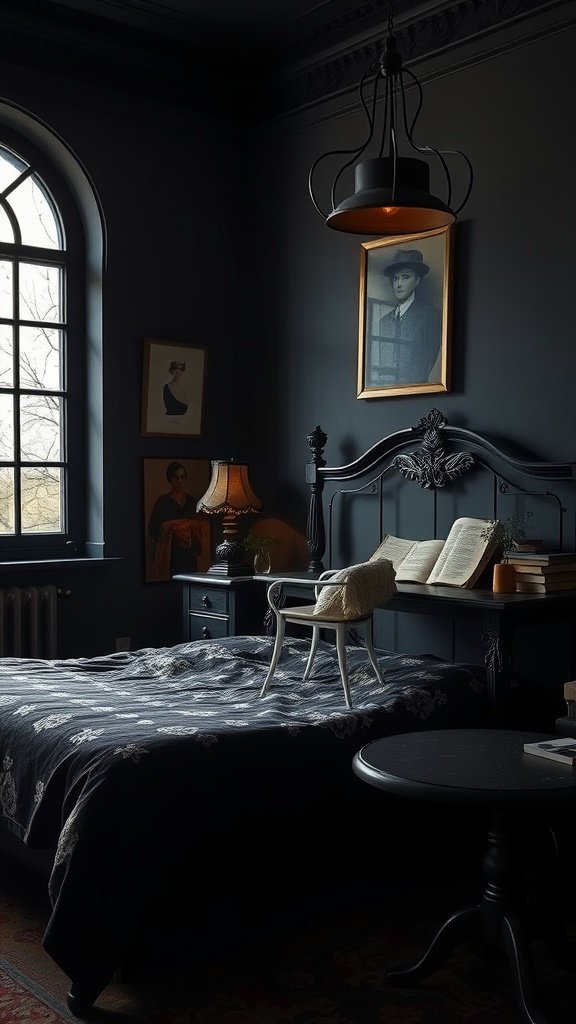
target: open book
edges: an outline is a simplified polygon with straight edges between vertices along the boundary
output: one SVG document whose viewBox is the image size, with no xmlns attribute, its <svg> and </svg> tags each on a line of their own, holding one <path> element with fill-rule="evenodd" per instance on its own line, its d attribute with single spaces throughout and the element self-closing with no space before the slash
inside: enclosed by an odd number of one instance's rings
<svg viewBox="0 0 576 1024">
<path fill-rule="evenodd" d="M 440 584 L 466 588 L 472 587 L 494 554 L 498 543 L 490 529 L 495 521 L 463 517 L 456 520 L 450 530 L 447 539 L 416 541 L 386 535 L 371 558 L 389 558 L 396 572 L 396 581 L 426 584 Z"/>
</svg>

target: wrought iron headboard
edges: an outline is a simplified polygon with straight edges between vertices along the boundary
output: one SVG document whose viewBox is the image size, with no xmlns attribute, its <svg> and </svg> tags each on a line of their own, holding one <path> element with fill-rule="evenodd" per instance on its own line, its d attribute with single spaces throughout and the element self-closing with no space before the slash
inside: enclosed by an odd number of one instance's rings
<svg viewBox="0 0 576 1024">
<path fill-rule="evenodd" d="M 387 435 L 352 463 L 337 467 L 327 466 L 323 457 L 328 438 L 319 425 L 307 437 L 312 456 L 306 467 L 306 479 L 311 489 L 307 528 L 309 559 L 308 569 L 312 574 L 323 571 L 327 534 L 329 564 L 332 565 L 332 535 L 333 505 L 336 494 L 368 492 L 378 496 L 381 522 L 385 478 L 396 472 L 434 493 L 434 530 L 437 512 L 436 493 L 479 467 L 492 473 L 492 518 L 497 518 L 499 496 L 516 494 L 546 496 L 556 505 L 558 514 L 558 546 L 561 551 L 565 545 L 565 507 L 559 495 L 545 487 L 535 490 L 524 488 L 516 489 L 506 474 L 542 482 L 557 481 L 576 482 L 576 462 L 565 463 L 544 461 L 529 457 L 510 444 L 461 427 L 451 426 L 437 409 L 432 409 L 416 426 Z M 327 481 L 353 481 L 367 478 L 365 482 L 353 489 L 344 489 L 332 495 L 328 508 L 328 531 L 326 527 L 323 504 L 323 492 Z M 576 549 L 576 538 L 570 541 Z"/>
</svg>

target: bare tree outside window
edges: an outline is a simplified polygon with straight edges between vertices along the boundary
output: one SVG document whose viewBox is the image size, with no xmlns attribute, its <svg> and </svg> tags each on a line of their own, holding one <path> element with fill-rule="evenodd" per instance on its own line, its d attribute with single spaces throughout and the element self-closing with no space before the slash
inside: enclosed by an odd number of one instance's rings
<svg viewBox="0 0 576 1024">
<path fill-rule="evenodd" d="M 0 536 L 64 532 L 66 453 L 65 427 L 67 398 L 64 367 L 66 338 L 65 287 L 65 265 L 56 252 L 63 249 L 63 233 L 58 210 L 42 181 L 20 157 L 0 145 Z M 38 258 L 30 257 L 31 247 L 38 252 Z"/>
</svg>

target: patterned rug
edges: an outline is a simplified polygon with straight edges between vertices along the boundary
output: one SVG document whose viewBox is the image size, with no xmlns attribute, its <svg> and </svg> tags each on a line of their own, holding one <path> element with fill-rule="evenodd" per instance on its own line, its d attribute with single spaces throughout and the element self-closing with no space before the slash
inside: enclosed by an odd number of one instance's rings
<svg viewBox="0 0 576 1024">
<path fill-rule="evenodd" d="M 471 943 L 458 946 L 443 967 L 415 988 L 388 987 L 382 982 L 387 969 L 416 961 L 439 926 L 451 911 L 478 895 L 478 877 L 415 878 L 411 884 L 383 885 L 380 896 L 362 900 L 361 870 L 356 866 L 359 881 L 336 898 L 326 891 L 304 906 L 293 905 L 250 925 L 245 919 L 230 928 L 229 916 L 215 912 L 212 928 L 201 927 L 194 937 L 173 927 L 168 934 L 153 928 L 141 941 L 138 967 L 124 982 L 113 981 L 97 1000 L 89 1019 L 96 1024 L 454 1024 L 523 1024 L 506 960 L 483 961 Z M 65 1006 L 68 981 L 40 947 L 47 911 L 44 880 L 1 861 L 0 892 L 0 1024 L 70 1024 L 75 1020 Z M 576 979 L 558 967 L 541 944 L 532 944 L 539 1005 L 552 1024 L 573 1024 L 576 1010 Z M 576 950 L 576 927 L 569 929 Z"/>
</svg>

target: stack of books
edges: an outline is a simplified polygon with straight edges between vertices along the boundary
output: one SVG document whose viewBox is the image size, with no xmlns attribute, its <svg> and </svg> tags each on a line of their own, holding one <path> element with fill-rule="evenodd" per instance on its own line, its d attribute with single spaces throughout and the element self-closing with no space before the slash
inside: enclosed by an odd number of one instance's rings
<svg viewBox="0 0 576 1024">
<path fill-rule="evenodd" d="M 576 552 L 529 552 L 509 551 L 507 560 L 516 567 L 516 591 L 522 593 L 544 593 L 562 590 L 576 589 Z"/>
</svg>

